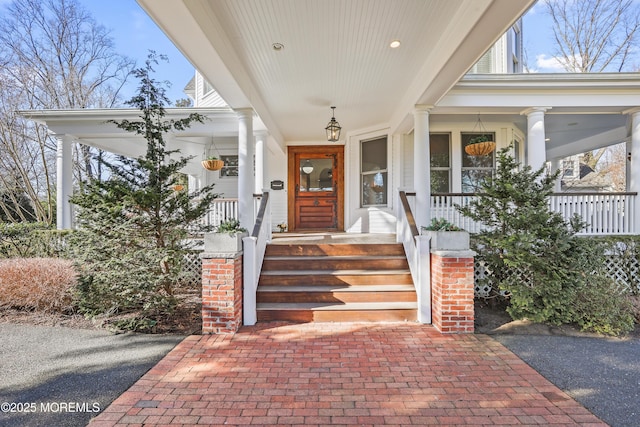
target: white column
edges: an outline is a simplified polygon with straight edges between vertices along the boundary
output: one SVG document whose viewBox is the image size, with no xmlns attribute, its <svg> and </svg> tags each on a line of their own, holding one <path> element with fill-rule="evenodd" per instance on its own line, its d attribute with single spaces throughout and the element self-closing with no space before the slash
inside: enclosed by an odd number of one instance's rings
<svg viewBox="0 0 640 427">
<path fill-rule="evenodd" d="M 632 112 L 631 141 L 630 154 L 631 156 L 628 179 L 628 188 L 630 192 L 638 192 L 639 194 L 635 196 L 633 222 L 631 230 L 634 234 L 640 233 L 640 109 Z"/>
<path fill-rule="evenodd" d="M 550 161 L 551 165 L 551 173 L 554 174 L 560 169 L 561 165 L 561 159 L 556 158 Z M 561 172 L 556 181 L 554 187 L 554 192 L 559 193 L 557 192 L 561 192 L 561 188 L 562 174 L 564 172 Z"/>
<path fill-rule="evenodd" d="M 57 229 L 71 229 L 72 225 L 72 207 L 69 200 L 73 190 L 72 157 L 72 138 L 66 135 L 56 135 L 57 142 L 56 165 L 56 181 L 57 225 Z"/>
<path fill-rule="evenodd" d="M 545 130 L 544 125 L 544 114 L 547 108 L 536 107 L 528 109 L 523 113 L 527 115 L 527 157 L 526 164 L 531 166 L 534 171 L 539 169 L 546 164 Z"/>
<path fill-rule="evenodd" d="M 255 164 L 255 193 L 262 193 L 268 183 L 267 171 L 266 146 L 267 132 L 260 132 L 256 134 Z"/>
<path fill-rule="evenodd" d="M 430 222 L 430 200 L 431 196 L 430 185 L 430 156 L 429 123 L 429 107 L 423 106 L 416 106 L 414 113 L 414 190 L 416 194 L 415 212 L 414 215 L 417 227 L 427 226 Z"/>
<path fill-rule="evenodd" d="M 238 146 L 238 214 L 241 226 L 251 231 L 255 222 L 255 217 L 253 197 L 255 184 L 254 179 L 253 162 L 254 152 L 253 119 L 253 109 L 240 109 L 236 111 L 239 121 Z"/>
</svg>

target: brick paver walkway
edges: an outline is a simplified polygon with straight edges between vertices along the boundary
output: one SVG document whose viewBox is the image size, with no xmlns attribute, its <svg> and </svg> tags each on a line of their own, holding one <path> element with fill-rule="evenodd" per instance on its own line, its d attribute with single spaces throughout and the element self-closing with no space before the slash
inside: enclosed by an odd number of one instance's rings
<svg viewBox="0 0 640 427">
<path fill-rule="evenodd" d="M 496 341 L 485 335 L 441 335 L 430 326 L 407 323 L 368 324 L 336 323 L 294 325 L 269 323 L 243 328 L 236 335 L 189 336 L 92 422 L 91 427 L 122 425 L 262 425 L 338 426 L 491 425 L 562 425 L 607 426 L 602 422 Z"/>
</svg>

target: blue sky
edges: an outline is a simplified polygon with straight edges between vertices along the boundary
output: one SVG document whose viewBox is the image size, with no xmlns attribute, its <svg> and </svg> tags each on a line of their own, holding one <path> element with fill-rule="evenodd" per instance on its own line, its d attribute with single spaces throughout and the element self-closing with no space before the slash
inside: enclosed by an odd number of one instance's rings
<svg viewBox="0 0 640 427">
<path fill-rule="evenodd" d="M 171 81 L 171 87 L 167 92 L 168 97 L 173 103 L 178 99 L 186 97 L 182 90 L 194 74 L 194 68 L 188 61 L 134 0 L 78 0 L 79 3 L 89 11 L 97 22 L 109 30 L 115 45 L 115 50 L 136 60 L 139 67 L 143 65 L 149 50 L 154 50 L 158 53 L 168 55 L 169 63 L 160 63 L 156 68 L 155 79 Z M 123 95 L 125 101 L 134 95 L 137 82 L 134 79 Z"/>
<path fill-rule="evenodd" d="M 543 4 L 540 2 L 534 5 L 523 17 L 523 33 L 524 49 L 527 57 L 526 60 L 531 72 L 562 72 L 564 71 L 556 60 L 552 56 L 553 47 L 555 43 L 550 19 Z"/>
</svg>

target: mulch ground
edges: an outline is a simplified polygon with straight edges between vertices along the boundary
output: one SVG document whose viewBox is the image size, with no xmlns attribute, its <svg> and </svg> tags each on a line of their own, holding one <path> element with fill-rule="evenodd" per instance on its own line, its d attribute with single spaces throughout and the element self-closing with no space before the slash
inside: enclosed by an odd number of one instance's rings
<svg viewBox="0 0 640 427">
<path fill-rule="evenodd" d="M 91 319 L 76 313 L 68 314 L 33 311 L 27 311 L 9 308 L 0 308 L 0 323 L 30 324 L 34 325 L 75 328 L 82 329 L 106 329 L 116 333 L 121 332 L 112 326 L 117 321 L 133 317 L 136 313 L 121 315 L 99 316 Z M 153 329 L 145 332 L 160 334 L 167 334 L 192 335 L 201 333 L 201 298 L 200 289 L 191 289 L 185 288 L 178 291 L 176 296 L 180 302 L 172 314 L 156 319 L 158 323 Z"/>
<path fill-rule="evenodd" d="M 491 305 L 481 300 L 475 302 L 475 332 L 485 334 L 519 334 L 542 335 L 599 336 L 596 334 L 584 332 L 574 325 L 551 326 L 525 321 L 514 321 L 506 312 L 504 307 Z M 112 327 L 114 322 L 131 316 L 132 314 L 126 315 L 92 318 L 87 318 L 79 314 L 69 314 L 47 313 L 9 309 L 0 309 L 0 323 L 8 323 L 27 324 L 87 329 L 107 329 L 120 332 Z M 158 320 L 158 325 L 148 333 L 171 333 L 185 335 L 201 335 L 201 297 L 199 289 L 182 289 L 177 294 L 180 302 L 174 313 Z M 633 338 L 640 338 L 640 325 L 636 324 L 636 328 L 628 335 Z"/>
</svg>

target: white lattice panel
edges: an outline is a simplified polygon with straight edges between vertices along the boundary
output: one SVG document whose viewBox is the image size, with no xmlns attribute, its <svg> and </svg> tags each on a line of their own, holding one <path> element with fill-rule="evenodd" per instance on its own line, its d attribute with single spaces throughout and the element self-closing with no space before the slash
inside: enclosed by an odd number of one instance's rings
<svg viewBox="0 0 640 427">
<path fill-rule="evenodd" d="M 193 252 L 189 252 L 185 255 L 184 259 L 183 270 L 183 284 L 189 286 L 199 287 L 201 284 L 202 266 L 202 262 L 199 256 L 200 252 L 195 251 Z"/>
<path fill-rule="evenodd" d="M 608 276 L 613 279 L 621 286 L 628 290 L 633 290 L 630 288 L 635 288 L 635 293 L 640 293 L 640 264 L 638 260 L 633 258 L 628 257 L 608 256 L 605 261 L 605 268 Z M 488 278 L 491 274 L 483 261 L 476 259 L 475 262 L 474 275 L 475 285 L 474 289 L 476 297 L 483 298 L 489 297 L 491 292 L 491 285 L 485 281 L 483 284 L 482 280 Z M 520 280 L 528 281 L 525 273 L 513 269 L 512 274 L 518 274 Z"/>
</svg>

